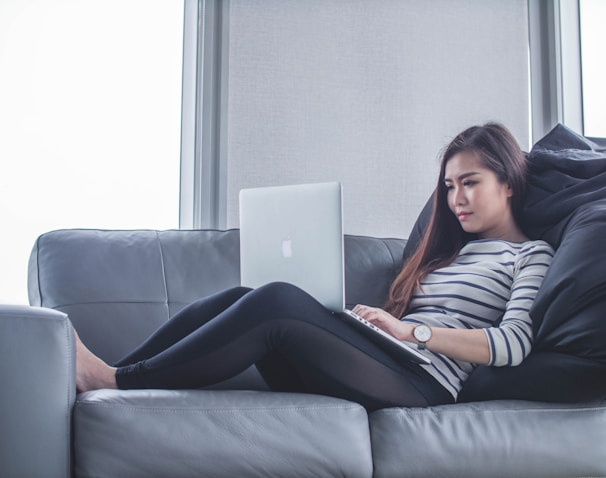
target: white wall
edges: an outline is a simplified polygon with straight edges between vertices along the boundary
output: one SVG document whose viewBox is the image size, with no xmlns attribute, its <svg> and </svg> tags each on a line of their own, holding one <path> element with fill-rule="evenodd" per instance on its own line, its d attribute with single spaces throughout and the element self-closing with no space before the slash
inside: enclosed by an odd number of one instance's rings
<svg viewBox="0 0 606 478">
<path fill-rule="evenodd" d="M 510 127 L 524 149 L 529 146 L 528 25 L 526 0 L 392 0 L 370 1 L 314 0 L 231 0 L 229 6 L 229 45 L 227 90 L 227 131 L 223 131 L 227 162 L 227 227 L 238 227 L 238 190 L 247 187 L 341 179 L 344 186 L 345 233 L 407 237 L 417 215 L 435 185 L 439 152 L 456 133 L 471 125 L 495 119 Z"/>
</svg>

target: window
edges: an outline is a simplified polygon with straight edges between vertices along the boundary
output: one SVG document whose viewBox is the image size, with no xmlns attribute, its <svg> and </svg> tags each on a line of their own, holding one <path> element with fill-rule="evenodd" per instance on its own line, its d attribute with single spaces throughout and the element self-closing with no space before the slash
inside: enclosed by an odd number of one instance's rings
<svg viewBox="0 0 606 478">
<path fill-rule="evenodd" d="M 584 135 L 592 137 L 606 137 L 606 66 L 603 59 L 603 48 L 606 43 L 606 31 L 604 27 L 606 20 L 606 2 L 602 0 L 580 0 L 580 21 L 583 107 Z"/>
<path fill-rule="evenodd" d="M 179 224 L 180 123 L 183 28 L 183 3 L 175 0 L 21 0 L 3 0 L 0 4 L 0 159 L 0 215 L 3 230 L 0 252 L 0 303 L 27 303 L 26 280 L 29 253 L 37 236 L 50 230 L 63 228 L 162 229 L 177 228 Z"/>
</svg>

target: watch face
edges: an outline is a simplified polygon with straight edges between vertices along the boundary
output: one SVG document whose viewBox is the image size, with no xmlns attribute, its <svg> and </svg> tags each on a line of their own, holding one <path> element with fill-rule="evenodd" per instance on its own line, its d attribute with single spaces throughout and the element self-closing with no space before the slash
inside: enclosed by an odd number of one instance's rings
<svg viewBox="0 0 606 478">
<path fill-rule="evenodd" d="M 414 330 L 414 335 L 416 339 L 420 342 L 425 342 L 429 340 L 431 338 L 432 334 L 431 330 L 428 326 L 424 325 L 418 325 Z"/>
</svg>

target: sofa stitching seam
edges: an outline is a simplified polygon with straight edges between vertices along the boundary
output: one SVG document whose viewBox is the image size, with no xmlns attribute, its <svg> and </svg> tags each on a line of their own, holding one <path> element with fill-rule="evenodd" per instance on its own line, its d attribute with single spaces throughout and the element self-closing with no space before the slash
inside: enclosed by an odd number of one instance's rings
<svg viewBox="0 0 606 478">
<path fill-rule="evenodd" d="M 293 411 L 311 411 L 334 410 L 361 410 L 361 408 L 355 405 L 349 406 L 308 406 L 286 407 L 244 408 L 236 408 L 232 409 L 220 408 L 215 408 L 202 410 L 194 408 L 184 408 L 180 409 L 174 408 L 152 407 L 141 407 L 125 405 L 123 406 L 116 404 L 103 404 L 91 402 L 86 402 L 78 401 L 77 406 L 88 406 L 99 407 L 109 409 L 157 412 L 180 413 L 191 413 L 204 414 L 220 412 L 225 413 L 260 412 Z"/>
</svg>

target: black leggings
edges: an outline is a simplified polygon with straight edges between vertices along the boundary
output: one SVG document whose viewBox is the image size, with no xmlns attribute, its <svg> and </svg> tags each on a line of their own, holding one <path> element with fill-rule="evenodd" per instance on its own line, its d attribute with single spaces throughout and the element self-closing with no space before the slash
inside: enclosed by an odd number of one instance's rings
<svg viewBox="0 0 606 478">
<path fill-rule="evenodd" d="M 120 389 L 149 388 L 177 389 L 205 387 L 227 379 L 255 364 L 271 390 L 322 394 L 356 401 L 371 410 L 391 406 L 424 406 L 453 402 L 453 397 L 432 377 L 418 365 L 394 357 L 325 308 L 308 294 L 290 284 L 274 283 L 253 290 L 241 287 L 230 289 L 192 303 L 163 325 L 139 347 L 117 363 L 116 379 Z"/>
</svg>

